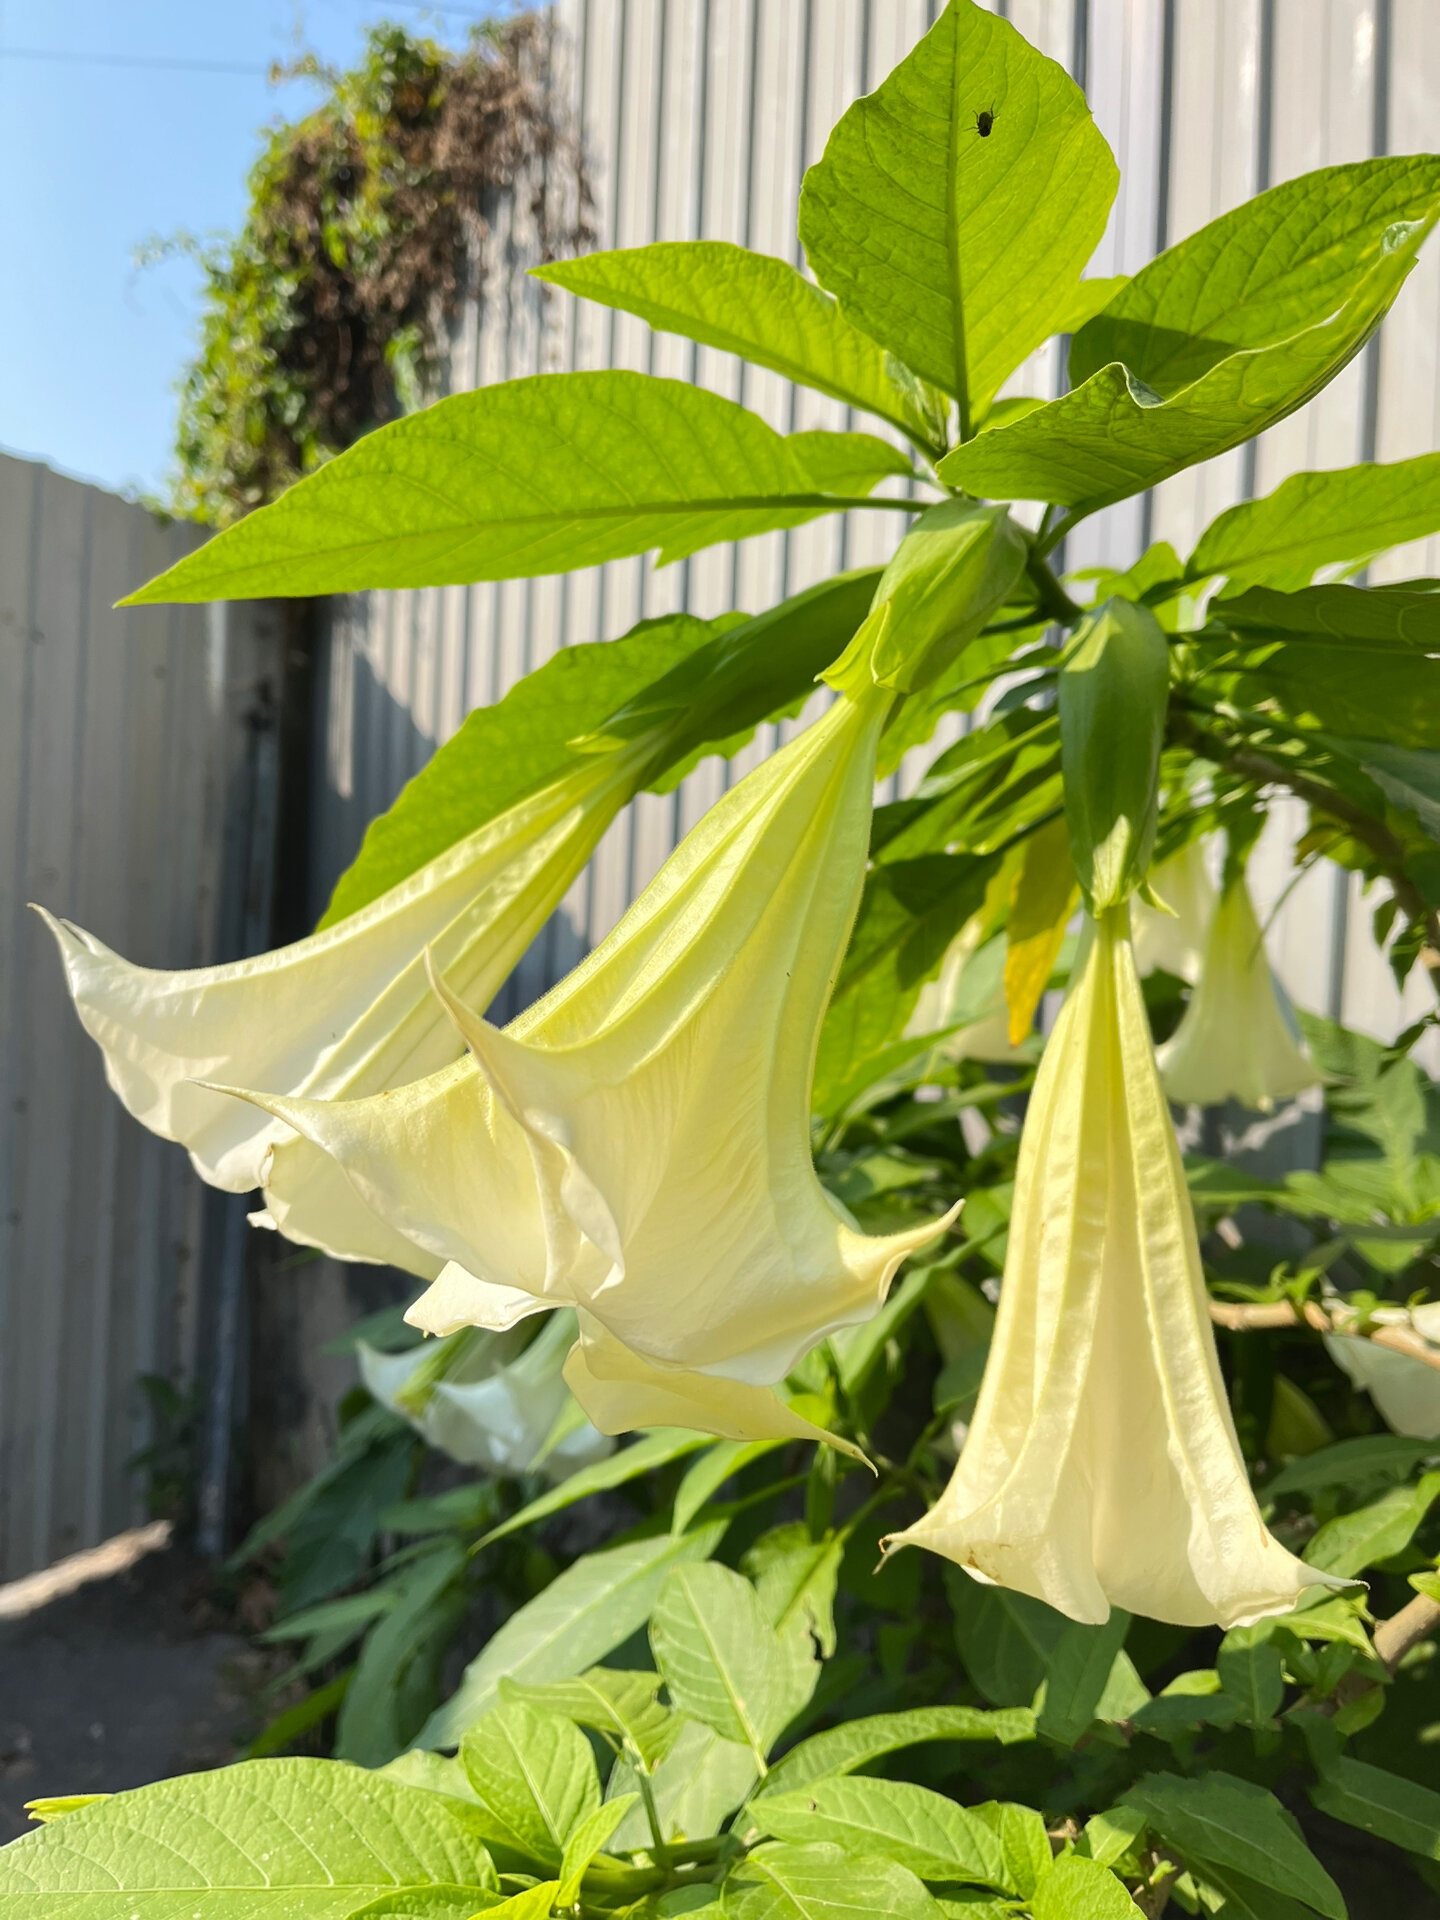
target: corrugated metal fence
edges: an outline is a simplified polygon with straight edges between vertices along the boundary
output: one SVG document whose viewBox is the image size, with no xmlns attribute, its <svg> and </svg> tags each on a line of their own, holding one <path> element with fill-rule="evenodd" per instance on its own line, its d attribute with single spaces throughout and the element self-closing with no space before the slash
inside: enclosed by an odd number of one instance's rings
<svg viewBox="0 0 1440 1920">
<path fill-rule="evenodd" d="M 1440 122 L 1440 8 L 1431 0 L 997 0 L 996 9 L 1080 79 L 1121 166 L 1122 186 L 1092 273 L 1130 271 L 1261 187 L 1322 164 L 1433 145 Z M 556 76 L 584 130 L 595 184 L 600 246 L 701 237 L 733 240 L 802 263 L 793 223 L 800 179 L 849 101 L 876 85 L 935 18 L 940 0 L 560 0 Z M 637 619 L 681 607 L 709 616 L 736 605 L 754 612 L 839 566 L 883 558 L 898 537 L 897 515 L 862 513 L 704 553 L 659 572 L 640 559 L 551 580 L 356 598 L 336 607 L 324 639 L 312 889 L 317 907 L 356 848 L 364 825 L 474 706 L 491 702 L 559 647 L 622 633 Z M 1069 540 L 1066 565 L 1127 564 L 1150 538 L 1170 538 L 1184 554 L 1216 511 L 1300 468 L 1402 457 L 1440 445 L 1440 249 L 1431 246 L 1375 345 L 1312 405 L 1271 431 L 1253 452 L 1230 454 L 1088 521 Z M 523 204 L 497 207 L 482 290 L 456 335 L 449 376 L 456 390 L 540 370 L 621 366 L 695 381 L 755 408 L 780 430 L 848 425 L 845 408 L 768 373 L 525 281 L 522 270 L 538 257 Z M 772 727 L 727 770 L 711 761 L 672 798 L 641 797 L 615 825 L 583 878 L 523 965 L 509 1000 L 523 1003 L 604 933 L 705 805 L 774 744 Z M 1297 1000 L 1380 1032 L 1393 1031 L 1400 1008 L 1349 884 L 1322 866 L 1295 887 L 1271 931 L 1276 960 Z M 1278 806 L 1254 875 L 1266 905 L 1287 886 L 1299 807 Z M 1061 376 L 1053 343 L 1017 374 L 1007 390 L 1053 393 Z M 1387 561 L 1388 578 L 1440 572 L 1440 542 Z"/>
<path fill-rule="evenodd" d="M 140 964 L 195 967 L 238 948 L 246 885 L 265 878 L 235 837 L 249 815 L 257 744 L 268 727 L 281 646 L 276 621 L 249 606 L 113 611 L 112 601 L 198 544 L 194 529 L 165 526 L 142 508 L 26 461 L 0 456 L 0 1580 L 22 1574 L 133 1522 L 141 1486 L 125 1462 L 154 1435 L 138 1379 L 155 1374 L 185 1387 L 193 1380 L 206 1305 L 199 1282 L 206 1216 L 215 1213 L 180 1149 L 157 1140 L 128 1119 L 104 1085 L 100 1055 L 75 1020 L 52 939 L 26 903 L 34 900 L 80 923 Z M 267 918 L 264 900 L 250 903 L 253 922 Z"/>
</svg>

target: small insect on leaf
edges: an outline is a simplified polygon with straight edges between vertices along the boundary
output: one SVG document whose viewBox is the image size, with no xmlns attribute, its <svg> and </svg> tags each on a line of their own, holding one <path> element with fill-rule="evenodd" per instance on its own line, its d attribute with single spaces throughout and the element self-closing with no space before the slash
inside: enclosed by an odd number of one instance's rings
<svg viewBox="0 0 1440 1920">
<path fill-rule="evenodd" d="M 975 115 L 975 122 L 974 131 L 980 138 L 988 138 L 992 131 L 995 118 L 995 108 L 993 104 L 989 109 L 977 111 Z"/>
</svg>

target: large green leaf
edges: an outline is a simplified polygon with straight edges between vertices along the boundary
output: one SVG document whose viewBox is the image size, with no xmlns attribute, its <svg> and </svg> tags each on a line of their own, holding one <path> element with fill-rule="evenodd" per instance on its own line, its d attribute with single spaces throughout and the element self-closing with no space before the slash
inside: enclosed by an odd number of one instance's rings
<svg viewBox="0 0 1440 1920">
<path fill-rule="evenodd" d="M 1411 814 L 1421 828 L 1432 840 L 1440 842 L 1440 751 L 1402 747 L 1386 742 L 1330 737 L 1325 743 L 1354 762 L 1372 779 L 1392 805 Z"/>
<path fill-rule="evenodd" d="M 1428 655 L 1440 647 L 1440 594 L 1394 587 L 1366 589 L 1331 582 L 1286 593 L 1261 585 L 1212 603 L 1212 616 L 1241 634 L 1267 636 L 1304 635 L 1313 647 L 1342 648 L 1346 653 L 1369 652 Z"/>
<path fill-rule="evenodd" d="M 1070 362 L 1076 386 L 1069 394 L 950 453 L 940 467 L 941 478 L 981 497 L 1046 499 L 1085 513 L 1154 485 L 1169 475 L 1245 441 L 1313 397 L 1358 351 L 1392 302 L 1440 211 L 1440 157 L 1418 156 L 1326 169 L 1271 189 L 1157 258 L 1076 336 Z"/>
<path fill-rule="evenodd" d="M 910 1746 L 940 1741 L 997 1741 L 1005 1746 L 1034 1738 L 1035 1718 L 1027 1707 L 992 1711 L 966 1706 L 936 1706 L 858 1719 L 813 1736 L 786 1753 L 767 1775 L 760 1794 L 795 1791 L 819 1779 L 848 1774 L 875 1759 Z"/>
<path fill-rule="evenodd" d="M 328 926 L 364 906 L 485 823 L 576 766 L 578 756 L 649 733 L 654 753 L 635 773 L 635 785 L 667 792 L 706 751 L 735 752 L 748 741 L 756 724 L 806 698 L 818 674 L 842 652 L 866 614 L 882 569 L 868 567 L 822 582 L 752 619 L 731 614 L 711 623 L 680 613 L 641 622 L 621 639 L 566 648 L 517 683 L 497 705 L 476 709 L 368 829 L 354 864 L 341 876 L 320 926 Z"/>
<path fill-rule="evenodd" d="M 935 854 L 874 867 L 867 878 L 857 921 L 822 1031 L 812 1096 L 813 1110 L 828 1117 L 838 1115 L 875 1080 L 932 1044 L 932 1036 L 916 1036 L 903 1048 L 897 1048 L 924 982 L 938 970 L 949 942 L 981 904 L 998 862 L 991 858 Z"/>
<path fill-rule="evenodd" d="M 656 1699 L 661 1682 L 657 1674 L 596 1667 L 574 1679 L 527 1685 L 507 1680 L 501 1682 L 501 1701 L 519 1700 L 533 1707 L 561 1713 L 580 1725 L 590 1727 L 622 1740 L 647 1768 L 653 1768 L 670 1750 L 683 1722 Z"/>
<path fill-rule="evenodd" d="M 1007 1884 L 1028 1900 L 1050 1870 L 1052 1854 L 1044 1817 L 1033 1808 L 1015 1803 L 990 1801 L 970 1808 L 972 1816 L 987 1825 L 999 1839 Z"/>
<path fill-rule="evenodd" d="M 1037 1716 L 1037 1733 L 1071 1747 L 1087 1732 L 1096 1715 L 1130 1626 L 1130 1615 L 1121 1609 L 1113 1607 L 1108 1622 L 1098 1627 L 1075 1622 L 1069 1623 L 1050 1654 L 1044 1681 L 1045 1692 Z"/>
<path fill-rule="evenodd" d="M 818 1668 L 808 1644 L 775 1629 L 750 1582 L 725 1567 L 710 1562 L 676 1568 L 667 1579 L 650 1623 L 651 1645 L 674 1706 L 736 1744 L 748 1746 L 760 1762 L 818 1679 Z"/>
<path fill-rule="evenodd" d="M 594 1665 L 646 1622 L 669 1571 L 681 1563 L 705 1559 L 724 1536 L 725 1523 L 716 1521 L 682 1536 L 659 1535 L 583 1556 L 506 1621 L 467 1668 L 459 1690 L 432 1715 L 419 1736 L 419 1744 L 430 1747 L 456 1746 L 467 1729 L 496 1703 L 501 1679 L 532 1683 L 570 1678 Z"/>
<path fill-rule="evenodd" d="M 810 432 L 782 436 L 745 408 L 697 387 L 623 370 L 535 375 L 446 399 L 377 430 L 142 588 L 126 604 L 273 596 L 301 596 L 506 579 L 566 571 L 659 548 L 662 563 L 711 544 L 794 525 L 837 508 L 862 505 L 880 479 L 912 471 L 905 457 L 873 435 Z"/>
<path fill-rule="evenodd" d="M 1039 1881 L 1031 1902 L 1032 1920 L 1134 1920 L 1138 1908 L 1121 1880 L 1100 1863 L 1075 1853 L 1057 1859 Z"/>
<path fill-rule="evenodd" d="M 802 1791 L 768 1795 L 754 1802 L 750 1812 L 762 1831 L 778 1839 L 801 1844 L 832 1842 L 852 1854 L 870 1854 L 893 1860 L 925 1880 L 973 1882 L 1012 1892 L 998 1835 L 985 1823 L 945 1796 L 909 1782 L 842 1776 L 812 1783 Z"/>
<path fill-rule="evenodd" d="M 550 1867 L 560 1865 L 568 1837 L 601 1803 L 600 1785 L 590 1744 L 576 1723 L 559 1713 L 535 1708 L 524 1701 L 512 1698 L 487 1714 L 468 1731 L 461 1746 L 461 1758 L 493 1841 Z"/>
<path fill-rule="evenodd" d="M 979 420 L 1004 378 L 1064 321 L 1074 304 L 1080 274 L 1103 233 L 1118 179 L 1115 162 L 1079 90 L 1060 66 L 1038 53 L 1005 21 L 966 0 L 952 0 L 931 30 L 875 91 L 852 104 L 831 133 L 822 160 L 806 174 L 800 202 L 800 233 L 811 267 L 851 319 L 913 370 L 962 401 L 962 436 Z M 975 132 L 976 115 L 994 109 L 993 131 L 984 139 Z"/>
<path fill-rule="evenodd" d="M 1340 1578 L 1353 1578 L 1372 1565 L 1404 1550 L 1436 1500 L 1440 1498 L 1440 1471 L 1425 1474 L 1416 1485 L 1396 1487 L 1371 1504 L 1326 1522 L 1306 1545 L 1304 1556 L 1308 1563 Z"/>
<path fill-rule="evenodd" d="M 1021 1706 L 1030 1704 L 1070 1623 L 1060 1613 L 1032 1597 L 976 1582 L 959 1568 L 945 1568 L 946 1587 L 955 1610 L 957 1642 L 962 1660 L 980 1692 L 997 1706 Z"/>
<path fill-rule="evenodd" d="M 1217 1771 L 1190 1780 L 1158 1774 L 1145 1775 L 1121 1797 L 1143 1814 L 1155 1832 L 1179 1851 L 1187 1864 L 1203 1870 L 1209 1867 L 1231 1870 L 1280 1893 L 1299 1897 L 1330 1920 L 1346 1920 L 1346 1907 L 1338 1888 L 1309 1850 L 1290 1816 L 1272 1794 L 1257 1785 Z"/>
<path fill-rule="evenodd" d="M 1322 1812 L 1423 1857 L 1440 1861 L 1440 1793 L 1371 1765 L 1341 1755 L 1326 1764 L 1321 1780 L 1310 1788 L 1310 1798 Z"/>
<path fill-rule="evenodd" d="M 192 1920 L 197 1911 L 210 1920 L 340 1920 L 374 1899 L 432 1888 L 467 1889 L 475 1910 L 492 1902 L 496 1883 L 478 1809 L 341 1764 L 313 1759 L 259 1760 L 136 1789 L 80 1809 L 0 1850 L 0 1913 L 29 1920 Z"/>
<path fill-rule="evenodd" d="M 393 1579 L 394 1602 L 366 1640 L 340 1709 L 336 1730 L 334 1757 L 370 1768 L 384 1764 L 403 1751 L 433 1708 L 439 1693 L 439 1669 L 452 1635 L 469 1604 L 463 1580 L 468 1556 L 461 1540 L 443 1536 Z"/>
<path fill-rule="evenodd" d="M 1205 529 L 1186 566 L 1186 578 L 1194 580 L 1225 574 L 1232 589 L 1259 583 L 1286 590 L 1306 586 L 1318 567 L 1363 561 L 1394 545 L 1440 531 L 1440 453 L 1429 453 L 1402 462 L 1294 474 L 1261 499 L 1243 502 L 1223 512 Z"/>
<path fill-rule="evenodd" d="M 941 1920 L 937 1904 L 917 1877 L 891 1860 L 855 1856 L 829 1843 L 805 1846 L 774 1844 L 759 1847 L 727 1877 L 722 1894 L 722 1911 L 728 1920 L 873 1920 L 879 1914 L 892 1920 Z"/>
<path fill-rule="evenodd" d="M 682 1720 L 676 1742 L 651 1775 L 650 1790 L 662 1834 L 669 1840 L 712 1835 L 724 1819 L 742 1803 L 755 1782 L 758 1768 L 751 1748 L 728 1740 L 697 1720 Z M 633 1807 L 613 1839 L 621 1851 L 648 1847 L 652 1836 L 646 1813 Z M 625 1756 L 615 1763 L 607 1787 L 607 1797 L 612 1799 L 639 1786 L 638 1774 Z"/>
<path fill-rule="evenodd" d="M 631 1444 L 581 1470 L 531 1502 L 482 1537 L 477 1546 L 484 1547 L 599 1492 L 611 1490 L 711 1444 L 709 1436 L 685 1429 L 665 1428 L 649 1432 Z"/>
<path fill-rule="evenodd" d="M 675 333 L 734 354 L 880 417 L 928 448 L 944 448 L 944 418 L 920 384 L 842 313 L 835 300 L 785 261 L 723 241 L 697 240 L 593 254 L 532 269 L 536 276 L 590 300 L 635 314 L 655 329 Z"/>
</svg>

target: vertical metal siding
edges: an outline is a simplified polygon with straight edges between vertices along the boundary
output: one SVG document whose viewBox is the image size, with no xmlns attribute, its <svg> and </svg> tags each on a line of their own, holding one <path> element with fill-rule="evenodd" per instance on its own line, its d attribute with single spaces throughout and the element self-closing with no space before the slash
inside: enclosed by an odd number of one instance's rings
<svg viewBox="0 0 1440 1920">
<path fill-rule="evenodd" d="M 22 1574 L 133 1522 L 140 1491 L 124 1463 L 151 1435 L 137 1376 L 157 1372 L 186 1387 L 195 1375 L 202 1191 L 180 1149 L 153 1138 L 126 1116 L 104 1084 L 100 1055 L 75 1020 L 51 937 L 26 904 L 33 900 L 77 922 L 137 963 L 189 967 L 215 958 L 228 783 L 254 680 L 278 666 L 278 652 L 246 608 L 114 611 L 114 599 L 197 544 L 195 530 L 163 526 L 143 509 L 26 461 L 0 456 L 0 1580 Z"/>
<path fill-rule="evenodd" d="M 1267 184 L 1332 161 L 1431 146 L 1440 112 L 1440 15 L 1431 0 L 990 0 L 1033 42 L 1078 73 L 1122 170 L 1122 187 L 1091 273 L 1127 272 Z M 560 39 L 555 83 L 574 103 L 594 169 L 600 246 L 638 246 L 657 238 L 723 237 L 803 263 L 793 225 L 799 181 L 848 103 L 877 83 L 935 19 L 936 0 L 557 0 Z M 472 706 L 493 701 L 558 647 L 620 634 L 637 619 L 681 607 L 709 616 L 736 605 L 755 612 L 840 566 L 884 559 L 901 533 L 899 516 L 863 512 L 699 554 L 661 572 L 638 559 L 549 580 L 411 595 L 364 595 L 336 605 L 330 621 L 315 880 L 317 908 L 356 847 L 365 822 Z M 1252 455 L 1230 453 L 1084 523 L 1067 542 L 1067 567 L 1128 564 L 1147 539 L 1169 539 L 1184 556 L 1215 512 L 1299 468 L 1399 457 L 1440 445 L 1440 250 L 1429 248 L 1369 359 L 1357 361 L 1321 398 L 1264 436 Z M 780 430 L 857 425 L 839 404 L 736 361 L 523 279 L 536 245 L 523 205 L 498 203 L 481 296 L 458 326 L 450 383 L 462 388 L 541 369 L 621 366 L 693 381 L 752 406 Z M 730 766 L 707 762 L 671 797 L 641 796 L 613 826 L 587 871 L 521 968 L 497 1012 L 523 1004 L 606 932 L 683 833 L 725 787 L 771 749 L 793 726 L 766 729 Z M 1383 1034 L 1395 1030 L 1402 1006 L 1370 941 L 1354 884 L 1322 866 L 1291 891 L 1270 932 L 1276 962 L 1297 1000 Z M 1254 870 L 1262 908 L 1283 894 L 1302 808 L 1277 804 Z M 1017 370 L 1006 391 L 1057 392 L 1061 358 L 1054 342 Z M 1440 572 L 1440 542 L 1378 567 L 1377 579 Z M 915 754 L 888 790 L 907 791 L 927 755 Z"/>
</svg>

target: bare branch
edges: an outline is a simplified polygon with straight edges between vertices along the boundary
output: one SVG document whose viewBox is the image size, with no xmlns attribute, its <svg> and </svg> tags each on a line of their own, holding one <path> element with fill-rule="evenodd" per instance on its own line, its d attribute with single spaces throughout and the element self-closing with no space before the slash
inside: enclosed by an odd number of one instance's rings
<svg viewBox="0 0 1440 1920">
<path fill-rule="evenodd" d="M 1440 1346 L 1433 1345 L 1412 1328 L 1396 1325 L 1374 1325 L 1366 1331 L 1336 1318 L 1313 1300 L 1305 1303 L 1302 1316 L 1289 1301 L 1257 1304 L 1210 1301 L 1211 1321 L 1231 1331 L 1273 1330 L 1306 1324 L 1318 1332 L 1349 1338 L 1367 1339 L 1377 1346 L 1406 1355 L 1440 1371 Z"/>
</svg>

